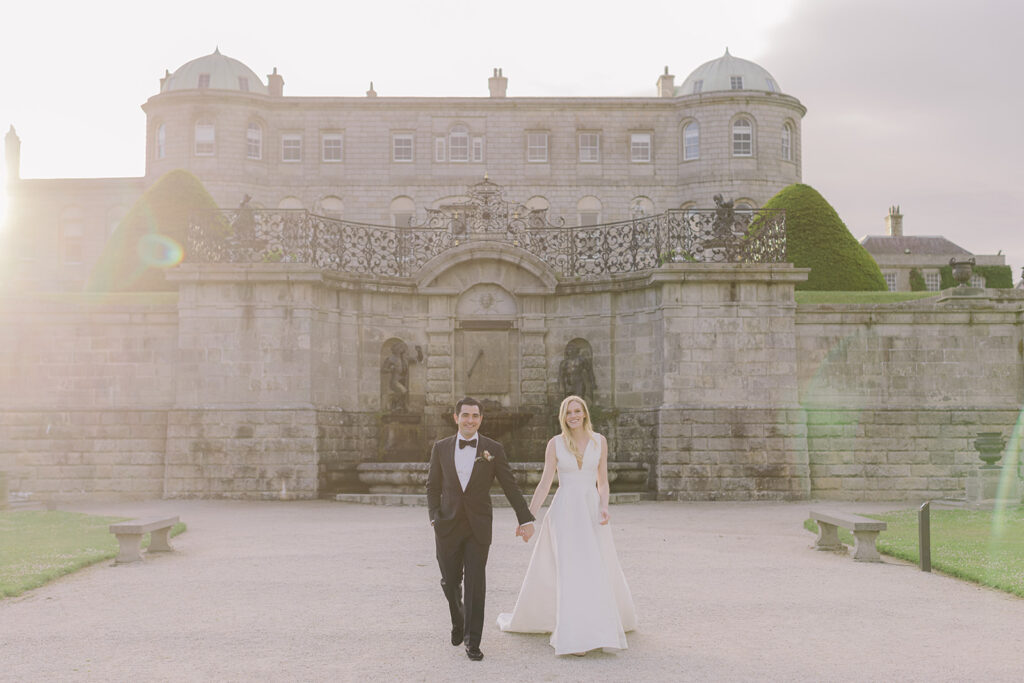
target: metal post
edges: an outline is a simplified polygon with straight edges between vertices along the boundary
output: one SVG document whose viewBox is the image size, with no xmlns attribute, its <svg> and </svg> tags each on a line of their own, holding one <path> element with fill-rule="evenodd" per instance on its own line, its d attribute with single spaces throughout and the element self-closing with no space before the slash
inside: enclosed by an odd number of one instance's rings
<svg viewBox="0 0 1024 683">
<path fill-rule="evenodd" d="M 919 544 L 919 562 L 921 571 L 927 572 L 931 572 L 930 541 L 930 501 L 926 501 L 920 507 L 918 516 Z"/>
</svg>

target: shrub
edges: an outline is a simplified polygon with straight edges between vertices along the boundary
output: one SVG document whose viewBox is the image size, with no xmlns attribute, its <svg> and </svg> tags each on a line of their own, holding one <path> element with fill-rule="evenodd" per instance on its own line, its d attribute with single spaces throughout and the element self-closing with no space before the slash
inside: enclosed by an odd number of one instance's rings
<svg viewBox="0 0 1024 683">
<path fill-rule="evenodd" d="M 191 218 L 195 212 L 216 209 L 216 204 L 200 181 L 188 171 L 179 169 L 168 172 L 148 189 L 117 226 L 107 243 L 86 285 L 86 290 L 103 292 L 171 290 L 175 288 L 164 277 L 165 271 L 181 262 L 184 257 L 188 230 Z"/>
<path fill-rule="evenodd" d="M 921 272 L 918 268 L 912 268 L 909 275 L 911 291 L 926 291 L 927 289 L 926 281 Z"/>
<path fill-rule="evenodd" d="M 788 258 L 796 267 L 811 268 L 807 281 L 796 285 L 796 290 L 839 291 L 886 291 L 887 287 L 883 276 L 875 260 L 857 241 L 849 231 L 832 206 L 813 188 L 804 184 L 793 184 L 783 189 L 763 206 L 767 209 L 783 209 L 786 213 L 786 233 Z"/>
<path fill-rule="evenodd" d="M 975 265 L 972 269 L 973 273 L 982 276 L 985 280 L 985 288 L 1011 289 L 1014 287 L 1011 266 L 987 266 Z M 940 288 L 945 289 L 957 286 L 952 274 L 952 269 L 948 264 L 940 267 Z"/>
</svg>

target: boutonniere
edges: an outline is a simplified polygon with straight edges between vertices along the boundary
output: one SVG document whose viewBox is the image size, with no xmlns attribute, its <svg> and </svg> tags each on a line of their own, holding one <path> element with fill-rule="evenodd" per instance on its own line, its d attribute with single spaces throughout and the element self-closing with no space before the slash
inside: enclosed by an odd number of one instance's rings
<svg viewBox="0 0 1024 683">
<path fill-rule="evenodd" d="M 476 458 L 475 462 L 484 461 L 490 462 L 493 460 L 493 456 L 485 449 L 482 454 Z"/>
</svg>

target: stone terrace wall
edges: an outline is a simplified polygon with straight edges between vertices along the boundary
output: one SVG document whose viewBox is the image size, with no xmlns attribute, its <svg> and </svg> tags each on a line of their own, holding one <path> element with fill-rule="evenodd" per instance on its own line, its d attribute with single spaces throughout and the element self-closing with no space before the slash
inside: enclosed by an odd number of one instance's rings
<svg viewBox="0 0 1024 683">
<path fill-rule="evenodd" d="M 1024 391 L 1022 372 L 1024 355 L 1019 302 L 992 303 L 986 300 L 936 303 L 932 299 L 895 306 L 799 306 L 796 317 L 801 402 L 807 412 L 807 436 L 813 497 L 849 500 L 882 500 L 963 497 L 966 475 L 981 463 L 972 443 L 979 431 L 999 431 L 1008 437 L 1017 420 Z"/>
<path fill-rule="evenodd" d="M 0 297 L 0 468 L 7 471 L 11 491 L 33 494 L 42 498 L 93 496 L 98 497 L 149 498 L 163 494 L 166 411 L 174 402 L 174 374 L 177 351 L 176 294 L 94 296 L 77 294 Z"/>
</svg>

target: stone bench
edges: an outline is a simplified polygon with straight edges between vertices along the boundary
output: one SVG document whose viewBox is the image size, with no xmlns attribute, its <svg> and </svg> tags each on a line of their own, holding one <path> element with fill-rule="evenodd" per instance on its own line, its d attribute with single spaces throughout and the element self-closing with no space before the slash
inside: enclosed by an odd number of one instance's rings
<svg viewBox="0 0 1024 683">
<path fill-rule="evenodd" d="M 169 552 L 173 550 L 169 542 L 169 536 L 172 527 L 180 521 L 178 515 L 173 517 L 137 519 L 111 524 L 108 530 L 117 537 L 120 548 L 114 564 L 122 564 L 142 561 L 141 548 L 142 537 L 146 533 L 151 533 L 151 540 L 146 553 L 159 552 Z"/>
<path fill-rule="evenodd" d="M 832 511 L 810 511 L 810 518 L 816 522 L 819 528 L 819 533 L 815 546 L 817 550 L 837 550 L 844 547 L 838 536 L 838 527 L 842 527 L 852 532 L 855 538 L 855 548 L 853 559 L 857 561 L 880 562 L 881 558 L 876 548 L 876 540 L 879 533 L 887 529 L 887 523 L 855 514 Z"/>
</svg>

